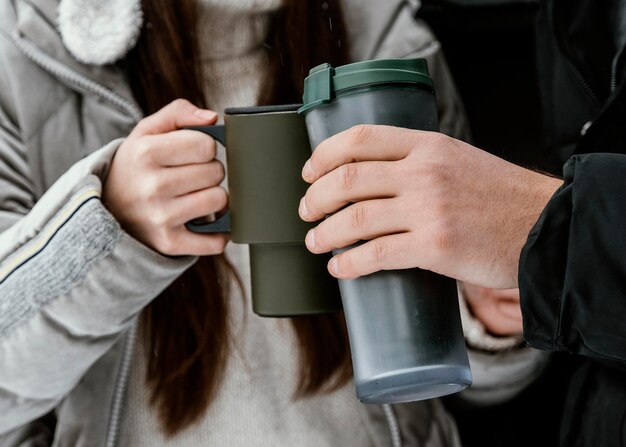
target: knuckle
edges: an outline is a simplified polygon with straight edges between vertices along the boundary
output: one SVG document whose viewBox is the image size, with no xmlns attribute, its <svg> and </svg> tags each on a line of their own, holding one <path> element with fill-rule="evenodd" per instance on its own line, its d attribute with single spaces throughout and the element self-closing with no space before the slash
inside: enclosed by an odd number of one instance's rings
<svg viewBox="0 0 626 447">
<path fill-rule="evenodd" d="M 363 202 L 358 202 L 349 207 L 350 224 L 353 229 L 359 229 L 365 227 L 368 221 L 368 215 L 366 207 Z"/>
<path fill-rule="evenodd" d="M 343 277 L 349 278 L 352 277 L 352 273 L 354 269 L 353 254 L 352 250 L 343 253 L 337 256 L 336 257 L 337 266 Z"/>
<path fill-rule="evenodd" d="M 203 139 L 204 143 L 203 147 L 204 151 L 205 160 L 209 161 L 214 159 L 216 155 L 217 145 L 216 140 L 209 136 L 201 135 Z"/>
<path fill-rule="evenodd" d="M 215 235 L 207 239 L 207 248 L 208 254 L 219 254 L 224 252 L 227 241 L 226 237 L 219 235 Z"/>
<path fill-rule="evenodd" d="M 442 133 L 429 131 L 427 132 L 423 132 L 407 134 L 406 137 L 408 138 L 407 143 L 411 149 L 409 156 L 409 158 L 416 157 L 423 159 L 424 154 L 432 160 L 433 159 L 441 158 L 443 153 L 447 153 L 447 148 L 458 145 L 458 141 L 451 137 Z"/>
<path fill-rule="evenodd" d="M 138 122 L 135 127 L 135 132 L 142 134 L 146 133 L 150 126 L 150 117 L 145 117 Z"/>
<path fill-rule="evenodd" d="M 328 248 L 328 240 L 326 232 L 326 226 L 324 222 L 320 223 L 315 230 L 315 241 L 316 249 L 320 249 L 322 250 Z"/>
<path fill-rule="evenodd" d="M 362 144 L 372 137 L 375 131 L 373 126 L 361 124 L 351 127 L 348 132 L 350 143 L 356 146 L 358 146 Z"/>
<path fill-rule="evenodd" d="M 149 175 L 144 178 L 142 182 L 142 186 L 140 189 L 140 195 L 143 199 L 147 201 L 151 201 L 158 198 L 162 196 L 164 187 L 160 181 L 157 176 Z"/>
<path fill-rule="evenodd" d="M 225 179 L 225 170 L 224 165 L 220 162 L 215 162 L 211 164 L 212 176 L 212 177 L 217 185 L 218 184 Z"/>
<path fill-rule="evenodd" d="M 379 239 L 374 239 L 368 244 L 367 257 L 376 265 L 381 264 L 387 257 L 390 251 L 387 243 Z"/>
<path fill-rule="evenodd" d="M 445 146 L 449 145 L 454 141 L 452 138 L 445 134 L 438 132 L 432 132 L 430 135 L 431 142 L 432 146 L 438 147 L 441 146 Z"/>
<path fill-rule="evenodd" d="M 224 188 L 220 187 L 215 187 L 212 196 L 213 200 L 212 201 L 213 205 L 212 208 L 217 211 L 224 209 L 228 203 L 228 195 Z"/>
<path fill-rule="evenodd" d="M 166 210 L 157 208 L 150 213 L 150 221 L 152 225 L 163 230 L 166 233 L 172 221 L 172 217 Z M 161 234 L 161 239 L 165 235 Z"/>
<path fill-rule="evenodd" d="M 443 254 L 450 252 L 452 247 L 454 246 L 455 239 L 454 234 L 449 228 L 440 228 L 437 234 L 436 241 L 439 252 Z"/>
<path fill-rule="evenodd" d="M 457 211 L 456 199 L 458 192 L 446 182 L 445 176 L 439 173 L 428 180 L 425 188 L 428 192 L 429 196 L 427 204 L 431 221 L 442 231 L 449 231 L 452 225 L 454 217 Z"/>
<path fill-rule="evenodd" d="M 446 219 L 438 219 L 436 224 L 433 226 L 429 240 L 431 241 L 431 248 L 435 256 L 439 258 L 446 256 L 446 254 L 453 252 L 453 249 L 456 243 L 456 234 L 453 228 Z"/>
<path fill-rule="evenodd" d="M 449 167 L 444 164 L 440 163 L 436 163 L 430 167 L 430 177 L 434 184 L 439 186 L 439 188 L 445 188 L 449 183 L 452 176 L 451 172 Z"/>
<path fill-rule="evenodd" d="M 174 255 L 178 254 L 179 246 L 171 232 L 165 230 L 160 232 L 155 243 L 156 248 L 159 252 L 170 255 Z"/>
<path fill-rule="evenodd" d="M 192 104 L 188 101 L 188 100 L 180 98 L 176 98 L 178 99 L 173 100 L 170 104 L 171 107 L 178 110 L 187 107 Z"/>
<path fill-rule="evenodd" d="M 143 161 L 152 161 L 153 157 L 153 146 L 150 140 L 146 138 L 138 138 L 135 142 L 134 147 L 134 151 L 139 159 Z"/>
<path fill-rule="evenodd" d="M 355 186 L 357 182 L 359 177 L 358 170 L 356 164 L 351 164 L 342 165 L 339 169 L 339 176 L 342 188 L 346 190 L 350 190 Z"/>
<path fill-rule="evenodd" d="M 225 209 L 228 204 L 229 199 L 228 198 L 228 194 L 224 188 L 220 187 L 219 186 L 218 192 L 219 190 L 218 199 L 218 204 L 220 208 L 221 209 Z"/>
<path fill-rule="evenodd" d="M 308 213 L 306 217 L 312 219 L 316 217 L 320 212 L 320 206 L 317 192 L 318 188 L 317 185 L 311 185 L 307 190 L 304 196 L 303 204 L 305 208 Z"/>
<path fill-rule="evenodd" d="M 452 179 L 452 173 L 450 168 L 441 162 L 435 161 L 428 161 L 420 164 L 414 168 L 414 175 L 419 176 L 425 183 L 426 188 L 432 193 L 443 194 L 450 184 L 450 180 Z"/>
</svg>

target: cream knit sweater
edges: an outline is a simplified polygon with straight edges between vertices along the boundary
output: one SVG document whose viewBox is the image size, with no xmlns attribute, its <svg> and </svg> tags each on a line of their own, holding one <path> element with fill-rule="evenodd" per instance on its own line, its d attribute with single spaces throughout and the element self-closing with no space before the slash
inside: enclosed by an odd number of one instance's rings
<svg viewBox="0 0 626 447">
<path fill-rule="evenodd" d="M 199 423 L 170 440 L 162 436 L 157 419 L 149 404 L 149 395 L 145 383 L 145 362 L 141 339 L 137 345 L 128 391 L 120 445 L 137 447 L 166 445 L 187 446 L 228 446 L 361 447 L 373 445 L 368 433 L 364 406 L 357 401 L 352 383 L 333 394 L 292 402 L 292 395 L 297 379 L 297 354 L 294 335 L 287 320 L 262 318 L 252 313 L 250 304 L 248 255 L 247 246 L 230 243 L 226 251 L 238 269 L 246 285 L 246 297 L 235 296 L 231 297 L 234 341 L 224 381 L 217 398 Z M 210 107 L 221 113 L 225 107 L 254 105 L 256 101 L 266 64 L 265 54 L 262 45 L 268 32 L 269 16 L 280 4 L 280 0 L 200 0 L 202 5 L 200 20 L 202 63 L 206 78 L 206 94 Z"/>
</svg>

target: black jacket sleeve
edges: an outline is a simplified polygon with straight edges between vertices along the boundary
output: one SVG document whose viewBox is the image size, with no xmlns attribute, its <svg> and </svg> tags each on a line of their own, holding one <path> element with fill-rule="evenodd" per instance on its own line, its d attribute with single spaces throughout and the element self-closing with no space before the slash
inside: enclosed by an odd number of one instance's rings
<svg viewBox="0 0 626 447">
<path fill-rule="evenodd" d="M 543 350 L 564 351 L 599 358 L 616 360 L 626 362 L 626 155 L 603 153 L 572 156 L 564 167 L 564 184 L 551 199 L 530 234 L 520 259 L 519 280 L 524 327 L 524 337 L 530 346 Z"/>
</svg>

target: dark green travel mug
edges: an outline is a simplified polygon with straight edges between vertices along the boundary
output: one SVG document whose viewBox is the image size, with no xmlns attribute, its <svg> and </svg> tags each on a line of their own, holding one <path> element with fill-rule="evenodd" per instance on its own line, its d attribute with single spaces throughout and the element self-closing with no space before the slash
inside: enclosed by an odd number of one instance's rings
<svg viewBox="0 0 626 447">
<path fill-rule="evenodd" d="M 191 231 L 201 233 L 230 231 L 232 242 L 249 244 L 253 309 L 256 314 L 268 317 L 283 317 L 329 313 L 342 309 L 337 281 L 327 272 L 326 267 L 330 255 L 313 255 L 304 246 L 304 239 L 312 224 L 303 222 L 298 215 L 299 201 L 306 191 L 307 185 L 301 178 L 301 170 L 311 152 L 304 119 L 297 113 L 299 105 L 284 105 L 240 108 L 230 108 L 225 111 L 224 125 L 191 127 L 214 137 L 226 147 L 229 196 L 229 212 L 215 222 L 191 221 L 186 226 Z"/>
</svg>

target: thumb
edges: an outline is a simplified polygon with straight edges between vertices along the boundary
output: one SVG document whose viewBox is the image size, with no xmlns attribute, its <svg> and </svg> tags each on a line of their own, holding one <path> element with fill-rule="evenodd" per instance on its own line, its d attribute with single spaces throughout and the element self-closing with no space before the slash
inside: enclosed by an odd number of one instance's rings
<svg viewBox="0 0 626 447">
<path fill-rule="evenodd" d="M 134 137 L 146 135 L 155 135 L 174 131 L 189 126 L 209 125 L 214 123 L 218 117 L 215 112 L 205 109 L 201 109 L 184 99 L 177 99 L 153 114 L 140 121 L 132 132 L 130 136 Z"/>
</svg>

